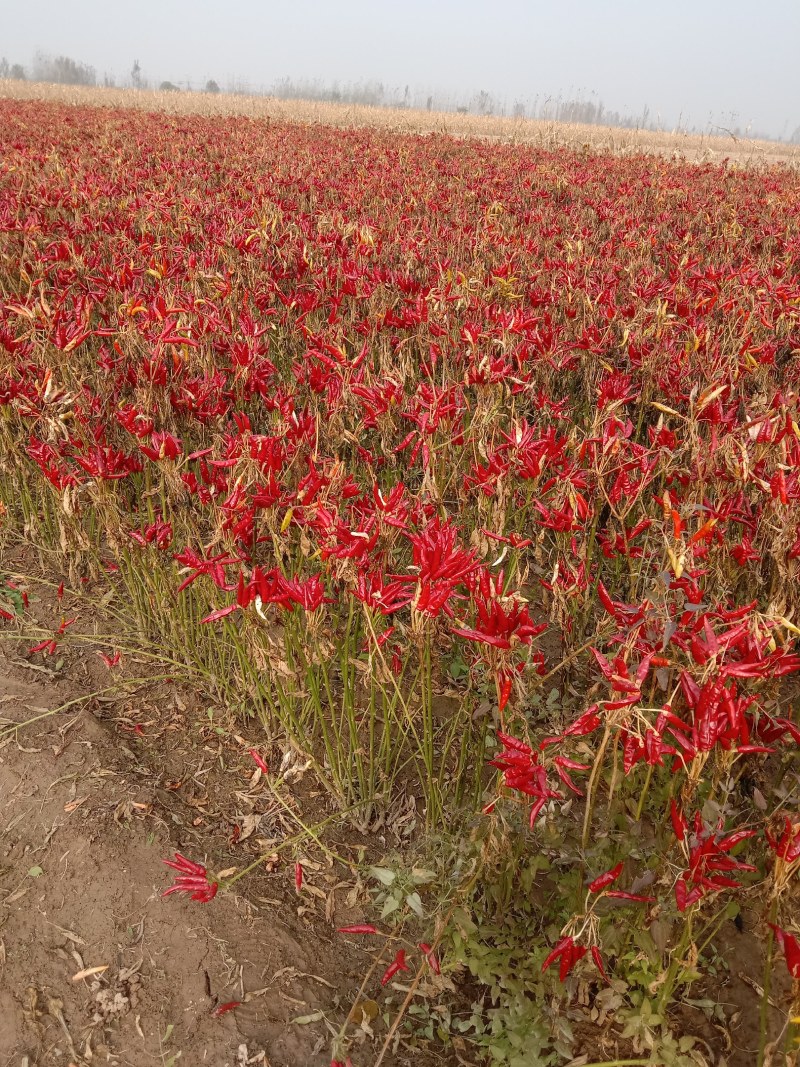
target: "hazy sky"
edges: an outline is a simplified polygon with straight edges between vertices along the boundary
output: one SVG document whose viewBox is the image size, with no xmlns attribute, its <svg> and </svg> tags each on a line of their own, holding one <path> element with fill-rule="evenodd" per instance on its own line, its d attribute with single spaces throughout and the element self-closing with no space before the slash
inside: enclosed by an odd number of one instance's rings
<svg viewBox="0 0 800 1067">
<path fill-rule="evenodd" d="M 426 0 L 285 0 L 132 0 L 0 0 L 0 55 L 28 66 L 36 51 L 67 55 L 124 80 L 137 58 L 145 78 L 199 84 L 211 76 L 224 85 L 232 79 L 264 87 L 283 77 L 347 81 L 378 80 L 386 85 L 467 96 L 483 88 L 510 107 L 517 98 L 596 95 L 610 109 L 639 114 L 645 105 L 671 125 L 679 119 L 704 127 L 707 122 L 749 124 L 772 135 L 791 134 L 800 124 L 800 0 L 675 0 L 662 4 L 647 0 Z"/>
</svg>

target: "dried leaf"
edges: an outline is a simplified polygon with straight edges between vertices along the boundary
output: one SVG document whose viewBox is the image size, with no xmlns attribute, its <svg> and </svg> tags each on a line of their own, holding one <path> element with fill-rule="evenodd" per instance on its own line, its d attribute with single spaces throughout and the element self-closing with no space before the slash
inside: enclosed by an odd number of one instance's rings
<svg viewBox="0 0 800 1067">
<path fill-rule="evenodd" d="M 72 981 L 76 983 L 81 980 L 90 976 L 104 973 L 108 969 L 109 965 L 94 966 L 96 967 L 85 968 L 72 976 Z"/>
<path fill-rule="evenodd" d="M 297 1017 L 291 1020 L 291 1024 L 302 1025 L 307 1025 L 319 1021 L 324 1017 L 324 1013 L 321 1011 L 317 1011 L 307 1015 Z"/>
</svg>

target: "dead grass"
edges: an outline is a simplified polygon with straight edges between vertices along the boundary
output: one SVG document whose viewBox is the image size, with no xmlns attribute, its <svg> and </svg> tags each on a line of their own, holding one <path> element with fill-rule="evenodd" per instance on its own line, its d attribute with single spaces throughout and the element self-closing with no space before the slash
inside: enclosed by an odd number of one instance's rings
<svg viewBox="0 0 800 1067">
<path fill-rule="evenodd" d="M 526 119 L 373 107 L 239 95 L 76 87 L 5 80 L 0 80 L 0 96 L 20 100 L 44 100 L 79 106 L 97 106 L 213 116 L 240 115 L 255 119 L 350 127 L 367 126 L 404 133 L 437 133 L 466 138 L 470 137 L 548 147 L 567 147 L 586 151 L 624 154 L 643 153 L 670 155 L 697 162 L 713 162 L 727 158 L 739 164 L 780 163 L 793 166 L 800 163 L 800 146 L 738 138 L 731 134 L 705 135 L 657 132 Z"/>
</svg>

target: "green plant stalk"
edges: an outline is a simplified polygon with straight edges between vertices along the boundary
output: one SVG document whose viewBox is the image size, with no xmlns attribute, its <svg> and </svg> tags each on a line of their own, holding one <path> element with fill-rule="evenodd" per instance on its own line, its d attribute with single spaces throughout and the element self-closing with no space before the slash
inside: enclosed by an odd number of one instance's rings
<svg viewBox="0 0 800 1067">
<path fill-rule="evenodd" d="M 594 799 L 594 791 L 598 776 L 599 776 L 606 747 L 611 736 L 610 726 L 606 725 L 602 741 L 595 758 L 586 792 L 586 800 L 582 838 L 582 848 L 587 849 L 590 833 Z"/>
<path fill-rule="evenodd" d="M 657 1013 L 663 1015 L 670 999 L 679 973 L 684 961 L 684 955 L 692 939 L 692 921 L 694 912 L 690 910 L 686 920 L 679 943 L 672 955 L 666 978 L 658 999 Z"/>
<path fill-rule="evenodd" d="M 341 770 L 343 761 L 340 734 L 330 728 L 325 716 L 320 689 L 320 678 L 310 667 L 306 675 L 306 680 L 309 690 L 309 705 L 313 710 L 313 716 L 319 729 L 337 796 L 341 799 L 343 795 Z M 303 732 L 292 714 L 288 719 L 282 717 L 282 724 L 297 745 L 307 744 L 308 737 L 303 737 Z M 334 739 L 332 732 L 336 734 Z"/>
<path fill-rule="evenodd" d="M 642 787 L 639 802 L 637 806 L 636 819 L 637 822 L 641 821 L 644 806 L 654 769 L 654 765 L 650 763 L 646 776 L 645 781 Z"/>
<path fill-rule="evenodd" d="M 784 1042 L 784 1059 L 787 1067 L 796 1067 L 800 1059 L 800 1050 L 798 1046 L 800 1042 L 800 983 L 794 982 L 794 996 L 787 1020 L 786 1031 Z"/>
<path fill-rule="evenodd" d="M 426 796 L 426 826 L 430 829 L 440 824 L 441 816 L 441 798 L 435 768 L 435 745 L 432 700 L 432 671 L 430 642 L 425 640 L 423 654 L 422 702 L 423 722 L 423 746 L 422 753 L 425 772 L 423 786 Z"/>
<path fill-rule="evenodd" d="M 712 919 L 703 931 L 704 939 L 697 949 L 697 953 L 698 959 L 702 956 L 703 952 L 717 934 L 720 928 L 727 917 L 727 904 L 715 919 Z"/>
</svg>

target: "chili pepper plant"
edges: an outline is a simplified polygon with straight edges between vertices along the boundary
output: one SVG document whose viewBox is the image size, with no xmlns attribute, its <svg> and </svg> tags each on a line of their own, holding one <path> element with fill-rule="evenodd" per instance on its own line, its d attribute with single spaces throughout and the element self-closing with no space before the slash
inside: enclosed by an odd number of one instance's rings
<svg viewBox="0 0 800 1067">
<path fill-rule="evenodd" d="M 428 136 L 0 101 L 0 485 L 7 546 L 23 535 L 67 584 L 87 577 L 111 588 L 144 642 L 200 671 L 209 692 L 307 756 L 332 802 L 370 825 L 403 793 L 415 797 L 421 853 L 433 842 L 453 863 L 438 887 L 425 885 L 426 915 L 449 914 L 439 949 L 423 928 L 385 964 L 384 986 L 430 959 L 459 987 L 468 971 L 486 987 L 462 1030 L 500 1062 L 562 1061 L 575 1051 L 574 1020 L 584 1014 L 602 1020 L 603 1045 L 669 1062 L 701 1062 L 674 1014 L 740 910 L 762 945 L 761 1063 L 777 1040 L 767 1003 L 779 972 L 797 977 L 800 522 L 800 176 L 796 170 L 554 150 Z M 196 857 L 176 857 L 176 885 L 204 908 L 229 887 Z M 21 592 L 0 585 L 0 625 L 11 629 L 25 613 Z M 74 620 L 65 619 L 29 654 L 48 657 L 75 638 Z"/>
</svg>

